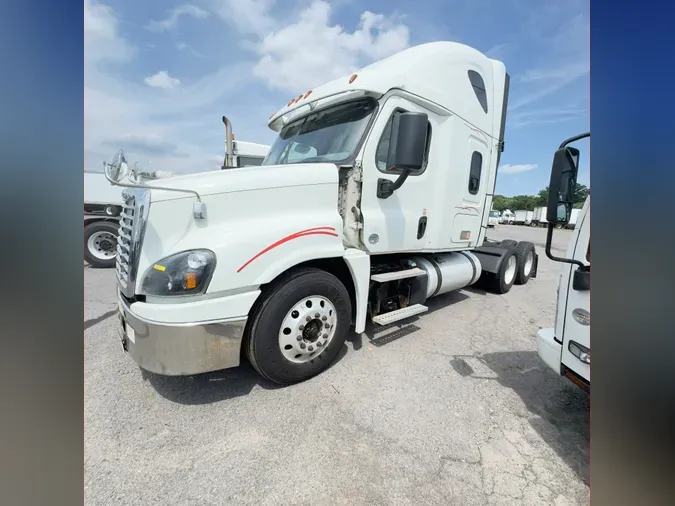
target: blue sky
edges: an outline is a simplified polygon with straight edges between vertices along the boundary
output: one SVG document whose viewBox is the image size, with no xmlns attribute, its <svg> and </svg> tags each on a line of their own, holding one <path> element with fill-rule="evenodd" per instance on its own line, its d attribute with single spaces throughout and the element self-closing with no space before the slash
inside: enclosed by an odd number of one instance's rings
<svg viewBox="0 0 675 506">
<path fill-rule="evenodd" d="M 232 121 L 236 139 L 271 144 L 275 134 L 266 127 L 267 118 L 298 93 L 412 45 L 437 40 L 450 40 L 468 44 L 505 63 L 512 80 L 506 138 L 496 190 L 503 195 L 534 194 L 547 184 L 553 152 L 564 138 L 589 130 L 589 1 L 511 0 L 426 1 L 422 2 L 335 0 L 196 0 L 192 1 L 152 0 L 85 0 L 85 163 L 88 168 L 96 167 L 120 147 L 147 169 L 186 172 L 216 169 L 223 160 L 224 129 L 220 119 L 225 113 Z M 582 148 L 580 183 L 588 184 L 588 145 Z"/>
</svg>

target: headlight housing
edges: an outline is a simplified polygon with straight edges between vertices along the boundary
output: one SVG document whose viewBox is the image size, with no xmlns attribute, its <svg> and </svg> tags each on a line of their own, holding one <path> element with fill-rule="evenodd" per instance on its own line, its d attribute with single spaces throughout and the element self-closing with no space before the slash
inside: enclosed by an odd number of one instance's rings
<svg viewBox="0 0 675 506">
<path fill-rule="evenodd" d="M 160 260 L 147 269 L 143 277 L 141 291 L 144 295 L 159 296 L 190 295 L 197 295 L 205 293 L 215 269 L 216 261 L 215 254 L 209 250 L 200 249 L 177 253 Z"/>
</svg>

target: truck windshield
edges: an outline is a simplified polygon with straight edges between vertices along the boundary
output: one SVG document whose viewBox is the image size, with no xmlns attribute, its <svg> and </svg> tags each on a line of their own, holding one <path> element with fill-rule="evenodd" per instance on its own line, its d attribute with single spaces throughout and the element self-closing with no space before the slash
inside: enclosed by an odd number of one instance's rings
<svg viewBox="0 0 675 506">
<path fill-rule="evenodd" d="M 490 214 L 491 217 L 499 217 L 499 212 L 497 211 L 491 211 Z"/>
<path fill-rule="evenodd" d="M 262 165 L 269 165 L 320 162 L 344 162 L 353 156 L 367 128 L 369 121 L 377 107 L 377 101 L 367 98 L 340 104 L 318 111 L 288 124 L 280 132 Z"/>
</svg>

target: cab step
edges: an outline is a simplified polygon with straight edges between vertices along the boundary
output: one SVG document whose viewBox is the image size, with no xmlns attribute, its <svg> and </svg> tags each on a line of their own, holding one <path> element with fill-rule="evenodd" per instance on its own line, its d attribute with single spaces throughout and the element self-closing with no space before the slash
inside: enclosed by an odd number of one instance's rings
<svg viewBox="0 0 675 506">
<path fill-rule="evenodd" d="M 416 267 L 411 269 L 375 274 L 371 276 L 371 280 L 382 283 L 396 280 L 426 275 L 426 271 Z"/>
<path fill-rule="evenodd" d="M 428 307 L 421 304 L 415 304 L 410 306 L 373 317 L 372 322 L 379 325 L 387 325 L 428 311 Z"/>
</svg>

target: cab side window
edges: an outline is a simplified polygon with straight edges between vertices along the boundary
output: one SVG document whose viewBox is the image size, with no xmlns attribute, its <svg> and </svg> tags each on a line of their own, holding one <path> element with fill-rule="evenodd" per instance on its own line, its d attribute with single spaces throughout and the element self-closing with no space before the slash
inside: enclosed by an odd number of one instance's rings
<svg viewBox="0 0 675 506">
<path fill-rule="evenodd" d="M 394 111 L 383 131 L 376 151 L 376 166 L 381 172 L 395 174 L 402 172 L 395 168 L 395 145 L 398 132 L 398 120 L 401 114 L 407 111 L 399 109 Z M 410 175 L 419 175 L 425 171 L 427 165 L 432 131 L 431 130 L 431 123 L 429 122 L 427 128 L 427 141 L 424 159 L 424 164 L 420 170 L 416 171 L 412 171 Z"/>
</svg>

